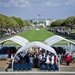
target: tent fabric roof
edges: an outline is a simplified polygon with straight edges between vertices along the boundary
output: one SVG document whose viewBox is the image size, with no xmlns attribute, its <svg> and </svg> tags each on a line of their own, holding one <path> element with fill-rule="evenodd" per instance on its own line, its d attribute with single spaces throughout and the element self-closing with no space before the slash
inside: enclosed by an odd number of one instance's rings
<svg viewBox="0 0 75 75">
<path fill-rule="evenodd" d="M 68 41 L 69 42 L 75 45 L 75 43 L 60 36 L 56 35 L 53 36 L 45 40 L 44 43 L 39 42 L 35 41 L 30 43 L 28 40 L 20 36 L 15 36 L 5 40 L 1 42 L 0 43 L 3 43 L 9 40 L 13 41 L 13 42 L 17 43 L 22 46 L 17 52 L 16 55 L 24 50 L 26 50 L 31 47 L 40 47 L 53 53 L 56 55 L 56 54 L 55 50 L 51 47 L 50 46 L 62 40 Z"/>
<path fill-rule="evenodd" d="M 44 41 L 44 43 L 50 46 L 62 40 L 68 41 L 69 42 L 73 44 L 75 44 L 75 43 L 62 37 L 57 35 L 53 35 L 55 36 L 50 37 Z"/>
<path fill-rule="evenodd" d="M 20 36 L 15 36 L 13 37 L 12 37 L 1 42 L 0 43 L 6 42 L 6 41 L 10 40 L 22 46 L 24 46 L 28 44 L 30 42 L 28 40 Z"/>
<path fill-rule="evenodd" d="M 25 50 L 26 50 L 31 47 L 40 47 L 44 49 L 49 51 L 57 56 L 56 51 L 51 47 L 44 44 L 40 42 L 34 41 L 36 42 L 32 42 L 27 45 L 20 48 L 16 53 L 14 57 L 19 53 Z"/>
</svg>

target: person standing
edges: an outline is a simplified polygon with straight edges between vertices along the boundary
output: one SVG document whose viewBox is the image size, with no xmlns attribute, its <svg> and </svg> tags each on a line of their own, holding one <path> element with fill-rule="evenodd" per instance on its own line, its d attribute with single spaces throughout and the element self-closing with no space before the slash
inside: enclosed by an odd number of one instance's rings
<svg viewBox="0 0 75 75">
<path fill-rule="evenodd" d="M 33 68 L 33 61 L 34 59 L 32 55 L 29 57 L 30 63 L 32 66 Z"/>
<path fill-rule="evenodd" d="M 50 58 L 49 54 L 48 56 L 47 54 L 45 65 L 45 70 L 49 70 Z"/>
<path fill-rule="evenodd" d="M 65 59 L 66 61 L 66 65 L 68 66 L 71 60 L 71 56 L 68 54 L 67 54 Z"/>
</svg>

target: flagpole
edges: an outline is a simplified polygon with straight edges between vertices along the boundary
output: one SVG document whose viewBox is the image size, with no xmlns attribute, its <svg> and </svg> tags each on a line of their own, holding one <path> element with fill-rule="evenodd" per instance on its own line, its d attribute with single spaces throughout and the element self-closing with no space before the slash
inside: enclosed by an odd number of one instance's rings
<svg viewBox="0 0 75 75">
<path fill-rule="evenodd" d="M 38 14 L 37 16 L 37 27 L 38 25 Z"/>
<path fill-rule="evenodd" d="M 39 24 L 39 19 L 38 21 L 39 16 L 42 16 L 39 14 L 37 14 L 37 27 L 39 27 L 38 22 Z"/>
</svg>

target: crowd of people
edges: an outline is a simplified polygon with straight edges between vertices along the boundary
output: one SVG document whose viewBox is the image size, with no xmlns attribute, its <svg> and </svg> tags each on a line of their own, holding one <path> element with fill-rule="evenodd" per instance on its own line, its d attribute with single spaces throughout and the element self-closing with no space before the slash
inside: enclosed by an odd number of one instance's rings
<svg viewBox="0 0 75 75">
<path fill-rule="evenodd" d="M 41 50 L 41 52 L 38 48 L 38 53 L 35 51 L 34 53 L 30 53 L 28 52 L 24 55 L 23 53 L 19 53 L 15 58 L 15 60 L 14 64 L 18 64 L 19 62 L 19 64 L 26 63 L 29 67 L 30 65 L 28 64 L 31 64 L 31 70 L 34 66 L 34 68 L 39 68 L 41 70 L 59 70 L 58 65 L 58 61 L 56 56 L 48 51 Z M 28 70 L 28 69 L 27 68 L 27 70 Z"/>
<path fill-rule="evenodd" d="M 48 29 L 48 31 L 50 31 L 60 35 L 65 35 L 63 36 L 69 37 L 73 39 L 75 39 L 75 34 L 73 30 L 74 30 L 74 29 L 62 27 L 56 27 L 54 28 Z"/>
<path fill-rule="evenodd" d="M 28 52 L 24 51 L 18 54 L 17 55 L 14 59 L 14 63 L 13 70 L 32 70 L 32 68 L 36 68 L 40 70 L 43 70 L 52 71 L 50 70 L 55 71 L 59 71 L 59 65 L 61 65 L 65 60 L 65 65 L 68 66 L 69 66 L 73 59 L 74 57 L 75 59 L 75 53 L 72 54 L 72 53 L 68 51 L 67 50 L 65 54 L 58 54 L 58 56 L 56 56 L 52 53 L 43 49 L 38 48 L 37 50 L 33 49 L 30 51 L 31 50 L 26 51 Z M 5 70 L 7 71 L 7 70 L 9 67 Z"/>
<path fill-rule="evenodd" d="M 3 38 L 13 35 L 14 35 L 21 32 L 28 30 L 29 30 L 33 27 L 31 26 L 25 26 L 25 27 L 14 29 L 8 28 L 8 29 L 1 32 L 0 30 L 0 39 Z"/>
</svg>

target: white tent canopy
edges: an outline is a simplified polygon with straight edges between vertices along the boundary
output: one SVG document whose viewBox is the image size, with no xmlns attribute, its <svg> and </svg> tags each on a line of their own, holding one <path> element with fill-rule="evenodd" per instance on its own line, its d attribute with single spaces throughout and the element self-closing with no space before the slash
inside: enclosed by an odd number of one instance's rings
<svg viewBox="0 0 75 75">
<path fill-rule="evenodd" d="M 57 35 L 55 35 L 45 40 L 44 43 L 50 46 L 62 40 L 63 40 L 67 41 L 73 44 L 75 44 L 75 43 L 62 37 Z"/>
<path fill-rule="evenodd" d="M 13 37 L 12 37 L 1 42 L 0 43 L 6 42 L 6 41 L 10 40 L 22 46 L 24 46 L 28 44 L 30 42 L 28 40 L 20 36 L 15 36 Z"/>
<path fill-rule="evenodd" d="M 20 36 L 15 36 L 13 37 L 27 44 L 30 42 L 27 40 L 27 39 Z"/>
<path fill-rule="evenodd" d="M 32 42 L 27 45 L 20 48 L 17 52 L 14 57 L 14 59 L 16 55 L 21 52 L 28 49 L 28 48 L 33 47 L 40 47 L 48 51 L 49 51 L 57 56 L 56 52 L 53 48 L 46 45 L 40 42 L 34 41 L 36 42 Z"/>
</svg>

